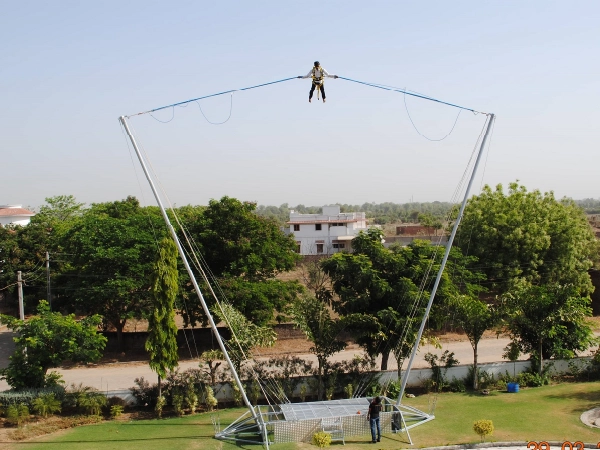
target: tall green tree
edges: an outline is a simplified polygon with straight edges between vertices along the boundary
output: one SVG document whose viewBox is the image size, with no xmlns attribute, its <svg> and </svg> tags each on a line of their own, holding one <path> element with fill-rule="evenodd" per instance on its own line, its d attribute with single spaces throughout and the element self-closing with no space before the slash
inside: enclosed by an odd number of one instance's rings
<svg viewBox="0 0 600 450">
<path fill-rule="evenodd" d="M 322 262 L 322 267 L 331 278 L 335 295 L 332 303 L 335 311 L 346 317 L 351 328 L 357 335 L 356 341 L 372 356 L 382 355 L 381 369 L 386 370 L 390 352 L 394 354 L 400 367 L 412 348 L 429 294 L 427 287 L 431 287 L 436 276 L 443 249 L 436 247 L 425 241 L 417 241 L 406 247 L 395 246 L 390 249 L 384 248 L 382 231 L 373 228 L 364 233 L 360 233 L 352 242 L 354 254 L 338 253 Z M 472 293 L 478 290 L 476 283 L 480 277 L 467 269 L 472 259 L 463 257 L 460 251 L 453 249 L 452 256 L 439 286 L 431 316 L 441 323 L 447 314 L 439 311 L 447 311 L 450 299 L 463 292 Z"/>
<path fill-rule="evenodd" d="M 346 325 L 343 320 L 332 318 L 331 312 L 324 302 L 310 295 L 303 295 L 292 305 L 291 312 L 295 325 L 303 331 L 307 337 L 314 345 L 309 350 L 316 355 L 318 362 L 317 376 L 318 384 L 317 394 L 319 401 L 323 399 L 324 390 L 323 381 L 323 371 L 329 357 L 342 350 L 346 347 L 346 343 L 340 339 L 340 333 Z"/>
<path fill-rule="evenodd" d="M 561 285 L 556 283 L 543 285 L 534 285 L 525 280 L 516 280 L 510 290 L 501 297 L 501 306 L 506 317 L 505 322 L 512 339 L 522 353 L 531 353 L 534 362 L 538 362 L 538 369 L 540 376 L 543 371 L 543 360 L 555 357 L 564 358 L 572 358 L 576 353 L 588 349 L 595 341 L 591 327 L 587 320 L 591 315 L 590 300 L 589 296 L 582 296 L 579 288 L 573 285 Z"/>
<path fill-rule="evenodd" d="M 152 277 L 152 294 L 151 313 L 148 320 L 148 336 L 145 345 L 150 357 L 149 365 L 152 370 L 158 374 L 159 398 L 162 394 L 160 381 L 166 377 L 167 371 L 171 371 L 178 365 L 177 328 L 175 321 L 175 301 L 179 288 L 177 263 L 178 259 L 178 252 L 175 244 L 171 238 L 164 238 L 160 243 L 160 248 L 158 258 L 155 264 L 154 273 Z"/>
<path fill-rule="evenodd" d="M 46 204 L 41 206 L 33 221 L 42 222 L 53 227 L 68 223 L 80 216 L 85 212 L 85 203 L 78 202 L 73 195 L 58 195 L 60 196 L 49 197 L 45 198 Z"/>
<path fill-rule="evenodd" d="M 283 234 L 276 222 L 259 216 L 254 213 L 256 205 L 250 202 L 244 202 L 228 197 L 224 197 L 219 200 L 211 200 L 201 218 L 201 222 L 190 226 L 191 231 L 196 233 L 195 238 L 205 259 L 209 262 L 212 272 L 217 276 L 242 276 L 249 281 L 261 281 L 270 279 L 279 273 L 294 268 L 299 258 L 295 251 L 296 245 L 292 237 Z"/>
<path fill-rule="evenodd" d="M 230 304 L 226 302 L 221 302 L 212 306 L 211 312 L 222 321 L 223 321 L 231 333 L 231 339 L 227 342 L 228 352 L 237 372 L 239 373 L 242 363 L 252 358 L 252 349 L 256 347 L 270 347 L 275 344 L 277 336 L 274 330 L 268 326 L 260 326 L 249 321 L 243 314 Z"/>
<path fill-rule="evenodd" d="M 122 332 L 127 320 L 134 318 L 144 318 L 149 316 L 151 300 L 151 282 L 158 246 L 158 241 L 166 235 L 166 228 L 157 208 L 141 208 L 138 201 L 133 196 L 121 201 L 95 204 L 64 234 L 64 248 L 69 257 L 69 264 L 64 274 L 56 281 L 65 294 L 62 305 L 85 314 L 102 314 L 105 329 L 113 327 L 117 331 L 118 343 L 122 346 Z"/>
<path fill-rule="evenodd" d="M 489 330 L 496 326 L 500 323 L 501 316 L 497 308 L 493 305 L 487 303 L 473 296 L 467 295 L 458 295 L 452 303 L 455 314 L 455 319 L 467 336 L 472 347 L 473 351 L 473 389 L 478 389 L 478 383 L 479 379 L 478 372 L 478 345 L 485 331 Z"/>
<path fill-rule="evenodd" d="M 507 194 L 500 183 L 494 190 L 486 185 L 480 195 L 473 196 L 469 201 L 455 241 L 463 251 L 478 258 L 480 268 L 486 275 L 491 287 L 501 293 L 507 290 L 514 279 L 521 278 L 536 284 L 556 283 L 573 285 L 585 296 L 593 290 L 587 270 L 592 266 L 592 260 L 597 254 L 598 244 L 581 208 L 569 199 L 556 200 L 552 192 L 542 193 L 537 190 L 530 192 L 523 186 L 516 183 L 510 183 Z"/>
<path fill-rule="evenodd" d="M 272 320 L 275 311 L 282 311 L 301 289 L 297 282 L 286 282 L 275 279 L 276 275 L 294 268 L 300 257 L 295 253 L 296 245 L 292 237 L 284 234 L 274 220 L 255 215 L 256 204 L 223 196 L 219 201 L 212 199 L 201 215 L 191 216 L 185 225 L 211 273 L 219 283 L 228 301 L 249 320 L 261 326 Z M 188 302 L 187 308 L 182 311 L 186 321 L 192 323 L 206 320 L 204 313 L 196 302 Z M 210 297 L 206 296 L 207 302 L 213 302 Z"/>
<path fill-rule="evenodd" d="M 46 203 L 25 227 L 12 225 L 0 228 L 0 261 L 4 261 L 0 268 L 0 287 L 8 286 L 4 293 L 8 304 L 17 308 L 17 298 L 15 294 L 15 282 L 17 278 L 17 271 L 21 271 L 24 279 L 31 280 L 24 291 L 25 309 L 34 311 L 38 299 L 47 297 L 47 280 L 45 274 L 46 251 L 50 253 L 52 273 L 53 277 L 58 275 L 62 270 L 63 258 L 58 255 L 62 250 L 61 237 L 83 210 L 83 204 L 77 202 L 73 196 L 59 196 L 46 198 Z"/>
<path fill-rule="evenodd" d="M 57 382 L 56 374 L 47 374 L 48 370 L 58 366 L 66 361 L 89 363 L 99 360 L 106 343 L 106 338 L 97 332 L 97 328 L 101 321 L 98 315 L 89 316 L 79 321 L 75 319 L 75 315 L 63 315 L 57 312 L 51 312 L 47 302 L 42 300 L 38 305 L 37 314 L 25 321 L 17 319 L 11 316 L 0 315 L 0 322 L 18 334 L 15 338 L 16 348 L 12 356 L 8 367 L 0 370 L 0 377 L 8 382 L 13 389 L 40 388 Z"/>
</svg>

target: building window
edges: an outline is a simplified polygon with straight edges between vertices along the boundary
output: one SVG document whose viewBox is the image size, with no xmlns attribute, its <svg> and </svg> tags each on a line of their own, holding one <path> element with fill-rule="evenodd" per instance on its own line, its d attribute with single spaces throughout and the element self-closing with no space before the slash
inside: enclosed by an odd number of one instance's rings
<svg viewBox="0 0 600 450">
<path fill-rule="evenodd" d="M 315 230 L 317 231 L 321 231 L 322 229 L 322 224 L 315 224 Z"/>
<path fill-rule="evenodd" d="M 296 241 L 296 253 L 301 253 L 301 241 Z"/>
<path fill-rule="evenodd" d="M 293 226 L 294 231 L 300 231 L 300 225 L 298 224 L 294 224 Z"/>
<path fill-rule="evenodd" d="M 332 245 L 334 249 L 344 249 L 345 247 L 345 243 L 333 243 Z"/>
<path fill-rule="evenodd" d="M 316 246 L 317 254 L 321 254 L 323 253 L 324 245 L 325 244 L 318 244 L 320 243 L 316 244 Z"/>
</svg>

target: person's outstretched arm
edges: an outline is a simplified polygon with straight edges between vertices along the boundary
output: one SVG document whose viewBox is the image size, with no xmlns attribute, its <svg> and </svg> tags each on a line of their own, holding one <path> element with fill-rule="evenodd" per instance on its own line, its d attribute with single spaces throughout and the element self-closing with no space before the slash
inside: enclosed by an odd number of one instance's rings
<svg viewBox="0 0 600 450">
<path fill-rule="evenodd" d="M 303 76 L 299 76 L 296 78 L 307 79 L 305 78 L 310 78 L 312 75 L 312 69 L 307 73 L 307 75 Z"/>
<path fill-rule="evenodd" d="M 327 72 L 324 68 L 321 68 L 322 72 L 324 77 L 333 78 L 338 78 L 338 76 L 336 75 L 332 75 Z"/>
</svg>

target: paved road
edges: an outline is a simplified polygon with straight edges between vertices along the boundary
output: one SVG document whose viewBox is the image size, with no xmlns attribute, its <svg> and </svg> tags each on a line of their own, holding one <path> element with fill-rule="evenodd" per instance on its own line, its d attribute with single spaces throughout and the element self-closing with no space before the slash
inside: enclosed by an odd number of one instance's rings
<svg viewBox="0 0 600 450">
<path fill-rule="evenodd" d="M 80 383 L 102 390 L 115 390 L 128 389 L 134 385 L 134 378 L 143 377 L 149 380 L 156 380 L 156 374 L 150 370 L 147 362 L 129 362 L 125 363 L 115 363 L 82 367 L 56 369 L 62 374 L 67 385 Z M 442 349 L 436 349 L 432 346 L 421 349 L 415 361 L 414 368 L 425 368 L 430 367 L 423 358 L 425 354 L 429 352 L 440 355 L 446 350 L 453 352 L 461 364 L 470 364 L 473 360 L 473 351 L 469 341 L 457 341 L 444 344 Z M 510 341 L 506 338 L 492 338 L 480 340 L 478 351 L 478 360 L 480 364 L 503 361 L 502 356 L 503 350 Z M 0 329 L 0 368 L 8 366 L 8 357 L 14 349 L 12 338 L 13 334 L 5 330 Z M 350 360 L 355 354 L 362 355 L 362 351 L 355 347 L 339 353 L 330 358 L 331 361 Z M 198 367 L 198 360 L 182 360 L 180 364 L 180 370 Z M 313 361 L 316 365 L 316 358 L 311 354 L 298 354 L 304 359 Z M 393 370 L 397 369 L 396 361 L 392 357 L 389 362 L 388 369 Z M 8 384 L 4 381 L 0 381 L 0 391 L 9 389 Z M 521 359 L 527 359 L 526 355 Z"/>
<path fill-rule="evenodd" d="M 157 377 L 149 368 L 147 362 L 109 363 L 97 366 L 66 368 L 56 369 L 62 374 L 67 385 L 80 383 L 102 390 L 117 390 L 131 388 L 134 384 L 134 379 L 141 376 L 152 381 Z M 426 347 L 422 349 L 415 362 L 415 368 L 429 367 L 422 357 L 428 352 L 439 354 L 446 350 L 453 351 L 457 359 L 463 364 L 472 363 L 473 353 L 470 343 L 465 341 L 446 343 L 441 350 Z M 510 341 L 504 337 L 499 339 L 486 339 L 479 342 L 479 363 L 502 361 L 501 356 L 504 348 Z M 0 330 L 0 368 L 8 366 L 8 357 L 14 350 L 12 339 L 13 334 L 4 330 Z M 356 347 L 334 355 L 330 360 L 334 361 L 349 360 L 356 354 L 362 355 L 362 351 Z M 180 362 L 180 369 L 198 368 L 198 360 L 185 360 Z M 311 354 L 298 355 L 304 359 L 313 361 L 316 365 L 316 358 Z M 391 357 L 388 369 L 393 370 L 397 368 L 396 361 Z M 5 381 L 0 381 L 0 391 L 10 389 Z"/>
</svg>

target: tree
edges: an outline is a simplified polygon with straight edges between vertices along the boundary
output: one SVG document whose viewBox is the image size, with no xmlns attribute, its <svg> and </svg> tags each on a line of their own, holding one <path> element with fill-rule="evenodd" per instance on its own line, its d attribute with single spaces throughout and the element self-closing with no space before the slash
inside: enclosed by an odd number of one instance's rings
<svg viewBox="0 0 600 450">
<path fill-rule="evenodd" d="M 159 256 L 155 264 L 155 271 L 152 282 L 152 311 L 148 321 L 148 336 L 145 346 L 150 356 L 150 368 L 158 374 L 159 398 L 162 394 L 161 389 L 161 380 L 167 376 L 167 370 L 172 371 L 178 364 L 177 329 L 175 322 L 174 306 L 178 291 L 178 270 L 177 266 L 178 252 L 175 244 L 171 238 L 164 238 L 160 243 L 160 249 Z"/>
<path fill-rule="evenodd" d="M 318 399 L 322 400 L 324 391 L 323 386 L 323 370 L 327 362 L 328 357 L 342 350 L 346 347 L 346 343 L 339 339 L 339 335 L 346 324 L 341 320 L 332 318 L 329 310 L 323 302 L 315 297 L 308 295 L 303 295 L 292 306 L 291 311 L 292 317 L 297 327 L 301 329 L 314 345 L 309 350 L 316 355 L 318 362 L 318 369 L 317 373 L 318 385 Z"/>
<path fill-rule="evenodd" d="M 78 202 L 73 195 L 62 195 L 45 198 L 46 204 L 40 207 L 40 211 L 34 217 L 31 221 L 44 222 L 51 226 L 54 226 L 67 223 L 82 215 L 85 209 L 85 204 Z"/>
<path fill-rule="evenodd" d="M 498 324 L 500 320 L 500 316 L 495 307 L 484 302 L 475 297 L 467 295 L 461 295 L 456 297 L 453 303 L 456 315 L 455 318 L 467 336 L 473 348 L 473 389 L 477 390 L 479 381 L 478 370 L 478 344 L 485 331 L 492 328 Z"/>
<path fill-rule="evenodd" d="M 55 383 L 57 379 L 56 374 L 47 374 L 48 369 L 58 366 L 65 361 L 80 362 L 87 363 L 96 361 L 101 358 L 106 341 L 105 337 L 97 333 L 97 328 L 101 321 L 100 316 L 92 315 L 77 322 L 74 315 L 63 315 L 57 312 L 51 312 L 47 302 L 43 300 L 39 303 L 37 310 L 38 314 L 25 321 L 17 319 L 11 316 L 0 315 L 0 322 L 18 334 L 14 339 L 16 346 L 15 352 L 10 358 L 9 367 L 0 370 L 0 376 L 8 382 L 13 389 L 40 388 Z"/>
<path fill-rule="evenodd" d="M 83 204 L 77 203 L 74 197 L 70 195 L 45 198 L 47 205 L 43 205 L 38 213 L 31 218 L 31 222 L 25 226 L 14 226 L 0 227 L 0 260 L 4 260 L 0 274 L 0 287 L 9 286 L 6 291 L 10 302 L 16 306 L 16 296 L 14 296 L 14 286 L 18 271 L 22 271 L 24 279 L 35 278 L 37 282 L 28 284 L 25 294 L 25 305 L 29 304 L 36 305 L 38 299 L 46 296 L 47 290 L 46 276 L 42 276 L 47 251 L 52 256 L 62 250 L 61 239 L 65 231 L 71 226 L 73 222 L 83 212 Z M 53 276 L 58 275 L 62 269 L 62 258 L 58 258 L 57 263 L 52 263 Z"/>
<path fill-rule="evenodd" d="M 244 202 L 228 197 L 223 197 L 219 201 L 211 200 L 208 207 L 203 211 L 202 215 L 190 216 L 186 227 L 211 273 L 220 285 L 228 301 L 247 318 L 258 325 L 264 325 L 272 319 L 274 311 L 281 311 L 289 302 L 295 298 L 300 289 L 296 282 L 286 282 L 274 279 L 275 275 L 293 269 L 300 256 L 295 253 L 296 245 L 292 237 L 283 233 L 275 221 L 255 215 L 255 203 Z M 198 321 L 205 322 L 204 312 L 195 301 L 182 311 L 185 321 L 193 324 Z"/>
<path fill-rule="evenodd" d="M 157 208 L 141 208 L 137 199 L 129 197 L 123 201 L 95 204 L 64 234 L 65 252 L 70 255 L 70 262 L 64 273 L 57 281 L 60 288 L 64 289 L 65 295 L 63 302 L 67 307 L 85 314 L 101 314 L 105 328 L 114 327 L 117 332 L 119 346 L 122 347 L 122 331 L 128 319 L 148 317 L 150 309 L 151 291 L 151 276 L 158 249 L 158 240 L 166 235 L 166 229 Z"/>
<path fill-rule="evenodd" d="M 372 357 L 382 353 L 381 369 L 386 370 L 390 352 L 394 353 L 400 369 L 403 361 L 410 353 L 423 315 L 428 295 L 427 289 L 420 290 L 419 286 L 431 286 L 438 270 L 442 250 L 425 241 L 417 241 L 406 247 L 395 246 L 388 250 L 383 245 L 381 230 L 373 228 L 358 235 L 353 241 L 354 254 L 338 253 L 322 262 L 322 267 L 332 280 L 335 297 L 332 303 L 335 311 L 344 316 L 357 336 L 356 340 Z M 480 278 L 465 268 L 473 259 L 463 257 L 460 251 L 453 249 L 450 260 L 437 292 L 435 308 L 439 311 L 447 307 L 450 299 L 462 292 L 469 293 L 477 291 L 475 282 Z M 436 313 L 434 309 L 430 316 L 440 323 L 448 314 Z"/>
<path fill-rule="evenodd" d="M 252 349 L 256 347 L 269 347 L 274 345 L 277 337 L 276 333 L 271 327 L 265 326 L 259 326 L 246 319 L 242 313 L 237 310 L 230 304 L 226 302 L 220 302 L 212 307 L 211 312 L 224 322 L 231 332 L 232 336 L 228 343 L 228 352 L 238 374 L 243 362 L 252 358 Z"/>
<path fill-rule="evenodd" d="M 472 197 L 469 201 L 455 241 L 463 251 L 478 258 L 481 263 L 481 269 L 486 275 L 492 287 L 502 293 L 508 289 L 515 278 L 521 278 L 536 284 L 556 283 L 573 285 L 584 295 L 591 293 L 592 287 L 588 271 L 597 252 L 598 244 L 582 210 L 571 199 L 556 200 L 552 192 L 542 194 L 539 190 L 528 192 L 526 188 L 515 182 L 510 184 L 506 195 L 500 183 L 493 191 L 487 184 L 480 195 Z"/>
<path fill-rule="evenodd" d="M 243 202 L 226 196 L 217 201 L 212 199 L 200 219 L 200 223 L 190 224 L 190 229 L 200 247 L 201 252 L 216 276 L 242 276 L 249 281 L 260 281 L 272 278 L 280 272 L 291 270 L 299 259 L 295 242 L 291 236 L 283 234 L 276 222 L 256 215 L 254 212 L 256 205 L 250 202 Z"/>
<path fill-rule="evenodd" d="M 530 353 L 534 362 L 538 363 L 538 372 L 541 376 L 543 372 L 543 359 L 548 359 L 554 357 L 571 358 L 579 351 L 584 351 L 595 342 L 592 330 L 585 319 L 591 315 L 590 300 L 589 296 L 582 296 L 579 289 L 573 285 L 561 285 L 556 283 L 545 285 L 534 285 L 524 280 L 514 281 L 512 288 L 501 297 L 501 306 L 506 316 L 505 323 L 512 339 L 522 353 Z"/>
<path fill-rule="evenodd" d="M 256 282 L 248 281 L 240 277 L 228 277 L 219 280 L 221 291 L 227 302 L 235 306 L 236 310 L 240 311 L 249 321 L 261 326 L 269 324 L 273 320 L 274 311 L 283 311 L 288 304 L 292 303 L 302 289 L 301 285 L 295 281 L 285 281 L 277 279 L 273 279 Z"/>
</svg>

